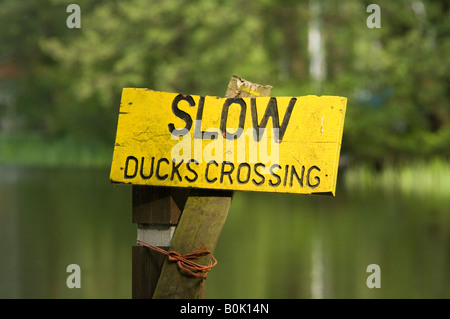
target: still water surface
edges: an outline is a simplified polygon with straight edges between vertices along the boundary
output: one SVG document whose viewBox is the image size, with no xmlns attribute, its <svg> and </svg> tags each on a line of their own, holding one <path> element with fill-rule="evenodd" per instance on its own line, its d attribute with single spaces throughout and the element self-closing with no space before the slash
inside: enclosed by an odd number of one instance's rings
<svg viewBox="0 0 450 319">
<path fill-rule="evenodd" d="M 247 193 L 235 193 L 229 214 L 214 255 L 220 263 L 207 275 L 207 298 L 450 298 L 450 198 L 411 196 L 383 192 L 347 191 L 344 185 L 338 185 L 336 197 Z M 0 167 L 0 298 L 131 298 L 131 247 L 136 242 L 136 226 L 131 221 L 131 186 L 109 184 L 109 169 L 40 169 L 9 167 Z M 65 283 L 70 274 L 66 271 L 69 264 L 78 264 L 81 269 L 81 288 L 69 289 Z M 371 264 L 379 265 L 381 288 L 368 288 L 366 281 L 371 274 L 366 269 Z"/>
</svg>

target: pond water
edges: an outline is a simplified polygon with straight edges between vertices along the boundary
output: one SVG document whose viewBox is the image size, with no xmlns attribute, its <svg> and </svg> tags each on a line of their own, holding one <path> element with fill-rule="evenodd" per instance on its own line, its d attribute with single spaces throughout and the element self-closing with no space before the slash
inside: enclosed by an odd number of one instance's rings
<svg viewBox="0 0 450 319">
<path fill-rule="evenodd" d="M 358 190 L 348 191 L 344 185 L 338 185 L 336 197 L 248 193 L 235 193 L 229 214 L 214 254 L 219 264 L 209 273 L 206 285 L 207 298 L 450 298 L 450 198 L 426 196 L 409 196 L 391 192 Z M 109 169 L 41 169 L 10 167 L 0 167 L 0 298 L 131 298 L 131 248 L 136 242 L 136 225 L 131 223 L 131 186 L 109 184 Z M 79 264 L 81 272 L 81 288 L 68 288 L 66 282 L 70 273 L 66 268 L 72 264 Z M 381 288 L 369 288 L 367 282 L 369 277 L 369 283 L 379 283 Z M 380 270 L 368 270 L 368 265 L 377 264 Z"/>
</svg>

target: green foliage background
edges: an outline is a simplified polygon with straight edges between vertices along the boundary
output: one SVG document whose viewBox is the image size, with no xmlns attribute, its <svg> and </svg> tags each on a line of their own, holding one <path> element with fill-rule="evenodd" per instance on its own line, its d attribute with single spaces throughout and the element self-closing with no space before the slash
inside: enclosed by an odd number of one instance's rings
<svg viewBox="0 0 450 319">
<path fill-rule="evenodd" d="M 101 0 L 64 1 L 60 0 L 3 0 L 0 9 L 0 144 L 0 151 L 6 154 L 6 144 L 32 138 L 41 141 L 35 145 L 54 145 L 55 141 L 61 141 L 73 148 L 112 149 L 117 121 L 121 90 L 125 87 L 145 87 L 156 90 L 222 96 L 231 75 L 235 74 L 257 83 L 274 85 L 273 95 L 337 95 L 348 97 L 342 152 L 358 162 L 400 161 L 415 158 L 448 157 L 450 153 L 450 77 L 450 31 L 449 2 L 445 0 L 376 1 L 381 10 L 381 28 L 370 29 L 366 26 L 367 6 L 374 1 L 320 1 L 320 28 L 325 52 L 326 77 L 318 87 L 309 74 L 308 29 L 312 16 L 310 2 L 289 0 L 222 1 L 212 0 L 131 0 L 127 1 Z M 72 2 L 81 7 L 81 29 L 70 29 L 66 27 L 67 7 Z M 110 161 L 110 154 L 106 150 L 105 161 Z M 15 161 L 13 153 L 7 160 Z"/>
</svg>

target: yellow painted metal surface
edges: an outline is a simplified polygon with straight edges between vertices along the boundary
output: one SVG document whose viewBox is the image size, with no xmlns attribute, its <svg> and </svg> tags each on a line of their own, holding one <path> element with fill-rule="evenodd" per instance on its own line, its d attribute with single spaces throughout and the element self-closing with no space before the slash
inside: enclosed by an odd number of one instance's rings
<svg viewBox="0 0 450 319">
<path fill-rule="evenodd" d="M 112 182 L 144 185 L 270 192 L 310 194 L 314 193 L 335 194 L 339 159 L 346 107 L 347 98 L 332 96 L 272 97 L 238 98 L 232 99 L 161 92 L 134 88 L 123 89 L 110 178 Z"/>
</svg>

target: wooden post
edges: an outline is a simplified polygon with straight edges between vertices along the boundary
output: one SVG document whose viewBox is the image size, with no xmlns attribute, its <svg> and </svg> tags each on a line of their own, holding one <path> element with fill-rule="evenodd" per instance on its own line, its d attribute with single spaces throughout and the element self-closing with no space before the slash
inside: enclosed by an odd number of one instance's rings
<svg viewBox="0 0 450 319">
<path fill-rule="evenodd" d="M 170 250 L 176 251 L 183 255 L 194 251 L 202 245 L 213 253 L 226 219 L 231 202 L 233 192 L 220 190 L 208 190 L 194 189 L 187 199 L 170 246 Z M 179 298 L 196 299 L 205 297 L 205 290 L 204 279 L 193 278 L 182 274 L 175 263 L 170 263 L 166 261 L 162 265 L 161 273 L 154 293 L 153 298 Z M 246 97 L 269 96 L 272 89 L 272 86 L 264 86 L 249 82 L 234 75 L 229 83 L 225 97 Z M 210 254 L 196 259 L 197 263 L 207 265 L 210 259 Z"/>
<path fill-rule="evenodd" d="M 174 188 L 167 188 L 147 186 L 132 185 L 132 219 L 133 223 L 137 223 L 138 233 L 138 239 L 144 240 L 164 249 L 169 249 L 172 236 L 186 201 L 189 191 L 188 189 Z M 132 298 L 137 299 L 151 299 L 159 277 L 162 266 L 165 260 L 165 255 L 142 246 L 132 246 Z"/>
</svg>

